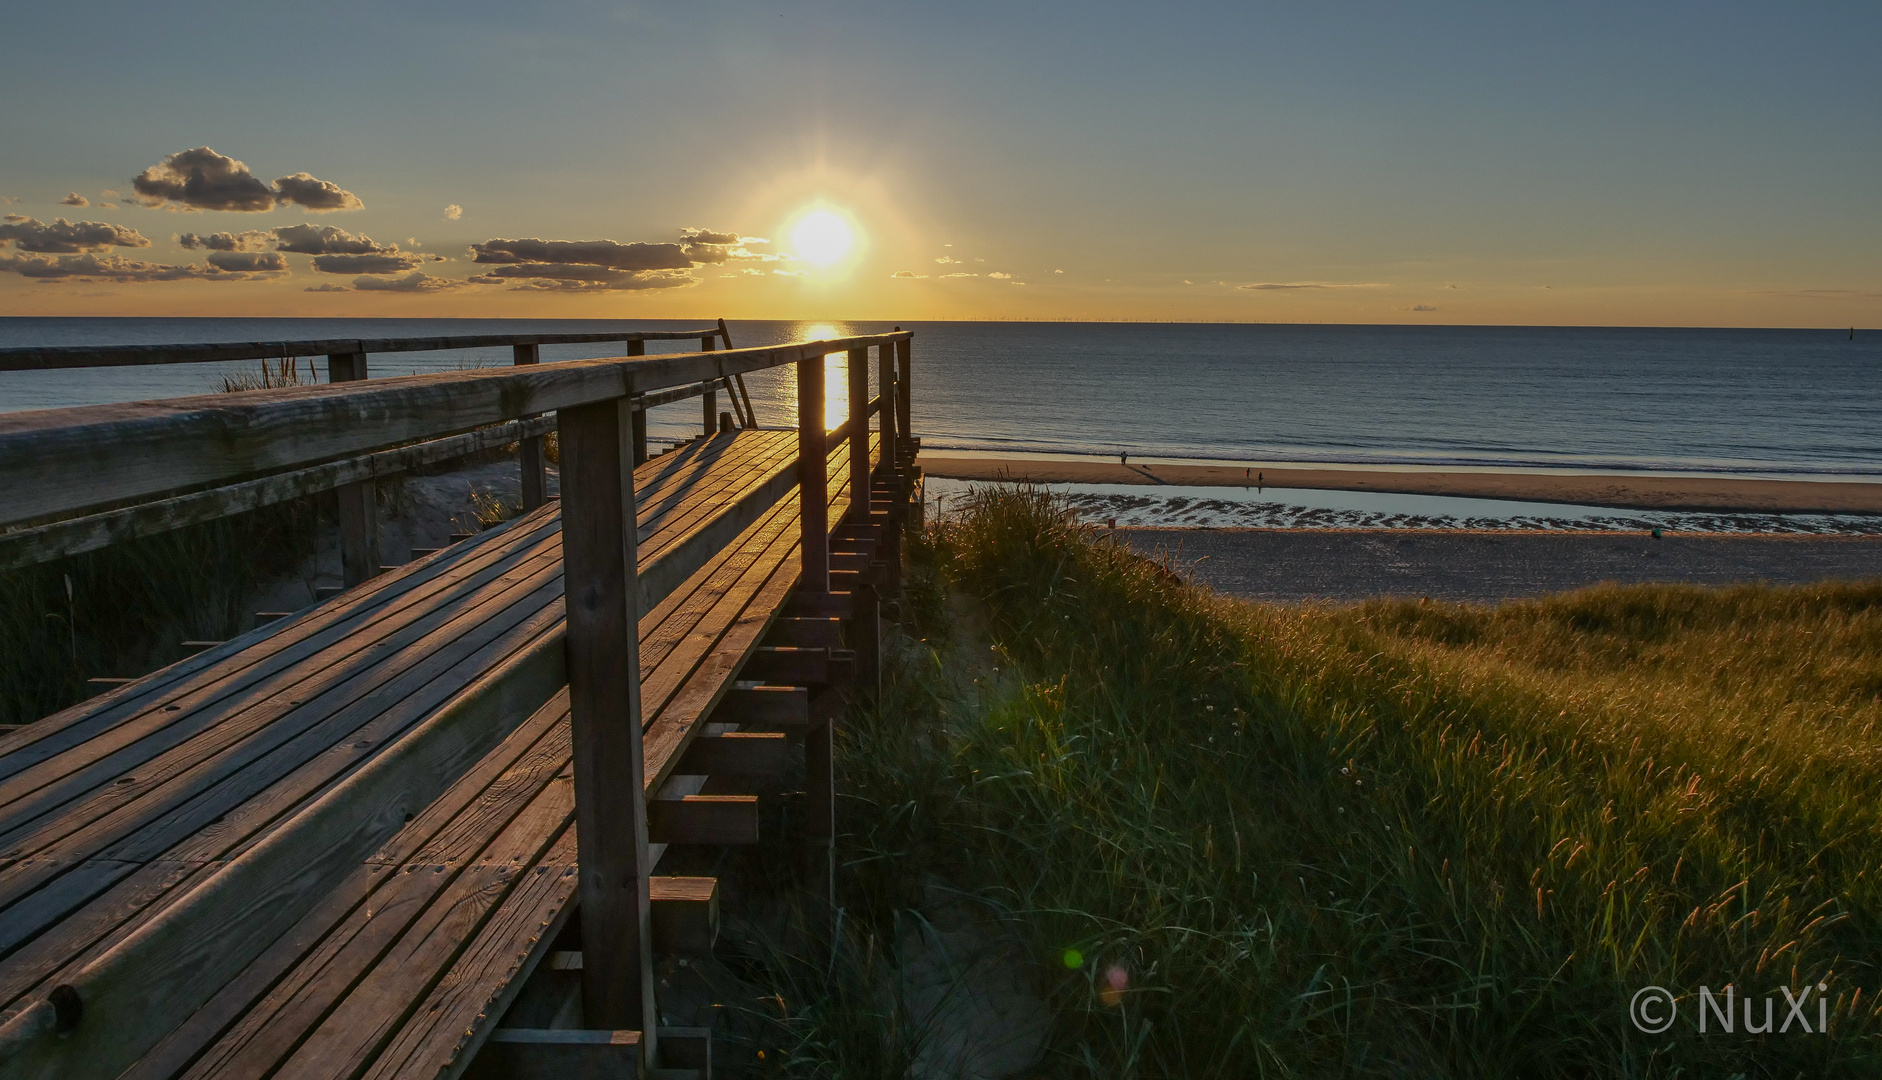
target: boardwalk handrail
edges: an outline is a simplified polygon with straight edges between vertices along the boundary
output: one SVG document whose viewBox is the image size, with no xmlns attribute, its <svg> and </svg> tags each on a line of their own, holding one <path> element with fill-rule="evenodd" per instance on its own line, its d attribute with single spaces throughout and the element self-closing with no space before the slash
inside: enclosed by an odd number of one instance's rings
<svg viewBox="0 0 1882 1080">
<path fill-rule="evenodd" d="M 246 479 L 499 423 L 906 340 L 911 335 L 901 332 L 771 347 L 588 360 L 433 374 L 141 402 L 0 414 L 0 474 L 8 478 L 8 497 L 0 507 L 0 526 L 52 518 L 104 506 Z"/>
<path fill-rule="evenodd" d="M 409 453 L 414 442 L 539 424 L 551 412 L 562 450 L 562 498 L 554 531 L 561 572 L 543 564 L 533 597 L 561 604 L 560 649 L 549 634 L 524 650 L 475 655 L 501 661 L 428 713 L 428 719 L 296 815 L 294 824 L 208 872 L 183 896 L 106 951 L 74 960 L 0 1026 L 0 1071 L 10 1076 L 119 1075 L 218 994 L 318 901 L 306 882 L 366 859 L 469 769 L 516 718 L 567 682 L 570 783 L 580 940 L 582 1023 L 609 1038 L 633 1036 L 644 1068 L 694 1067 L 659 1055 L 660 1039 L 692 1037 L 659 1028 L 653 960 L 651 795 L 698 737 L 787 597 L 818 618 L 844 618 L 853 655 L 830 646 L 818 674 L 801 676 L 838 698 L 805 712 L 803 842 L 813 910 L 833 919 L 836 821 L 831 707 L 839 706 L 852 668 L 865 668 L 855 691 L 874 695 L 881 582 L 872 552 L 897 561 L 906 487 L 897 472 L 920 448 L 908 424 L 910 333 L 893 333 L 763 348 L 537 365 L 0 416 L 0 475 L 10 479 L 5 511 L 13 519 L 195 484 L 213 484 L 335 462 L 391 445 Z M 795 366 L 798 449 L 794 459 L 766 449 L 737 465 L 747 476 L 735 487 L 707 488 L 643 566 L 632 426 L 651 394 L 787 364 Z M 764 569 L 764 606 L 749 596 L 721 614 L 751 631 L 737 650 L 685 662 L 702 682 L 696 709 L 665 729 L 649 729 L 641 704 L 641 618 L 795 486 L 797 536 L 765 534 L 761 548 L 800 565 L 786 574 Z M 848 420 L 833 432 L 825 430 L 826 356 L 846 353 Z M 501 932 L 526 938 L 532 959 L 503 978 L 526 977 L 556 934 L 535 913 Z M 502 1008 L 480 1014 L 474 1030 L 450 1030 L 459 1071 L 515 990 Z M 840 442 L 847 461 L 834 470 L 830 451 Z M 873 348 L 878 393 L 869 396 Z M 646 747 L 661 751 L 650 771 Z"/>
<path fill-rule="evenodd" d="M 322 355 L 426 351 L 535 345 L 699 339 L 720 335 L 720 327 L 683 331 L 634 331 L 557 334 L 501 334 L 382 338 L 348 338 L 168 345 L 62 346 L 0 348 L 0 371 L 39 370 L 247 360 Z"/>
</svg>

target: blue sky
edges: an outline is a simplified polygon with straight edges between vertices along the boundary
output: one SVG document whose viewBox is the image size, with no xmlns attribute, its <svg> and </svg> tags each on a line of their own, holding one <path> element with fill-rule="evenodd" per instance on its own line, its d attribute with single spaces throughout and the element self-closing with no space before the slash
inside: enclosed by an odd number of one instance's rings
<svg viewBox="0 0 1882 1080">
<path fill-rule="evenodd" d="M 417 266 L 426 288 L 364 289 L 289 252 L 285 271 L 233 280 L 0 276 L 0 313 L 461 314 L 789 317 L 1032 317 L 1873 326 L 1882 289 L 1882 79 L 1873 58 L 1882 5 L 1464 5 L 1059 5 L 187 4 L 14 5 L 0 20 L 8 108 L 0 111 L 0 208 L 33 221 L 101 221 L 136 229 L 151 245 L 99 253 L 173 267 L 202 263 L 172 236 L 319 223 L 448 260 Z M 627 282 L 516 290 L 517 279 L 458 285 L 484 272 L 468 246 L 501 238 L 673 243 L 687 226 L 763 238 L 736 255 L 644 289 Z M 246 163 L 263 182 L 304 171 L 357 194 L 364 208 L 311 215 L 292 203 L 253 213 L 137 206 L 101 195 L 172 154 L 203 145 Z M 815 204 L 843 216 L 858 243 L 829 267 L 791 258 L 791 220 Z"/>
</svg>

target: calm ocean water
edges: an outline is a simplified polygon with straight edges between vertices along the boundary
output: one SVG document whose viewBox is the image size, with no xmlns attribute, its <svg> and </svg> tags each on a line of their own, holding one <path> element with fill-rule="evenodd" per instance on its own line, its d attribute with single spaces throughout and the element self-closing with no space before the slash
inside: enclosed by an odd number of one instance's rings
<svg viewBox="0 0 1882 1080">
<path fill-rule="evenodd" d="M 994 323 L 915 323 L 916 428 L 930 449 L 1115 455 L 1122 450 L 1144 458 L 1580 468 L 1882 476 L 1882 333 L 1847 338 L 1847 331 Z M 694 328 L 698 321 L 294 319 L 61 319 L 0 317 L 0 345 L 169 343 L 525 331 Z M 201 394 L 240 365 L 223 364 L 0 373 L 0 411 Z M 889 329 L 882 323 L 733 322 L 733 341 L 743 346 Z M 507 349 L 482 353 L 378 354 L 370 360 L 374 377 L 509 362 Z M 769 375 L 750 379 L 761 422 L 787 423 L 794 398 L 788 380 Z M 696 403 L 660 409 L 652 433 L 683 434 L 698 423 Z M 617 354 L 618 346 L 544 348 L 544 360 Z M 692 347 L 675 342 L 649 344 L 652 353 Z"/>
</svg>

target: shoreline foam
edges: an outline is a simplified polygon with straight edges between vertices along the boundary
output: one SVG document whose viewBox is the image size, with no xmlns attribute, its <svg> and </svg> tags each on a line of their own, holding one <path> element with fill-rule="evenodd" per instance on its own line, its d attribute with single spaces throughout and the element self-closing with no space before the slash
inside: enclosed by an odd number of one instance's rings
<svg viewBox="0 0 1882 1080">
<path fill-rule="evenodd" d="M 1292 488 L 1425 495 L 1587 505 L 1633 510 L 1673 510 L 1721 513 L 1882 514 L 1882 483 L 1859 481 L 1793 480 L 1715 476 L 1664 476 L 1594 473 L 1405 471 L 1303 466 L 1248 468 L 1212 465 L 1124 464 L 1087 460 L 1059 461 L 924 453 L 919 461 L 927 475 L 957 480 L 1037 483 L 1095 483 L 1185 487 Z"/>
</svg>

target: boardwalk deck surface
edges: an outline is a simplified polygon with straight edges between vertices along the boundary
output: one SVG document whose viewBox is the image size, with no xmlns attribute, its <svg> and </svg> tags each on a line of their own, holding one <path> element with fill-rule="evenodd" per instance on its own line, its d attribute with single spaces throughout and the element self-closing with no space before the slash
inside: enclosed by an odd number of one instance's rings
<svg viewBox="0 0 1882 1080">
<path fill-rule="evenodd" d="M 563 616 L 558 504 L 553 504 L 382 577 L 293 618 L 246 635 L 0 740 L 0 1021 L 22 1010 L 278 831 L 294 828 L 308 808 L 462 697 L 527 656 L 559 658 Z M 294 921 L 193 1013 L 181 1018 L 125 1075 L 140 1077 L 432 1077 L 461 1071 L 568 916 L 577 889 L 568 701 L 554 667 L 537 664 L 531 707 L 501 718 L 455 779 L 369 858 L 298 898 Z M 648 795 L 688 795 L 676 771 L 687 744 L 724 697 L 798 580 L 799 509 L 791 474 L 797 433 L 747 430 L 698 441 L 636 469 L 642 571 L 714 527 L 728 505 L 775 499 L 641 617 L 640 645 Z M 847 509 L 848 456 L 840 447 L 828 462 L 831 522 Z"/>
</svg>

